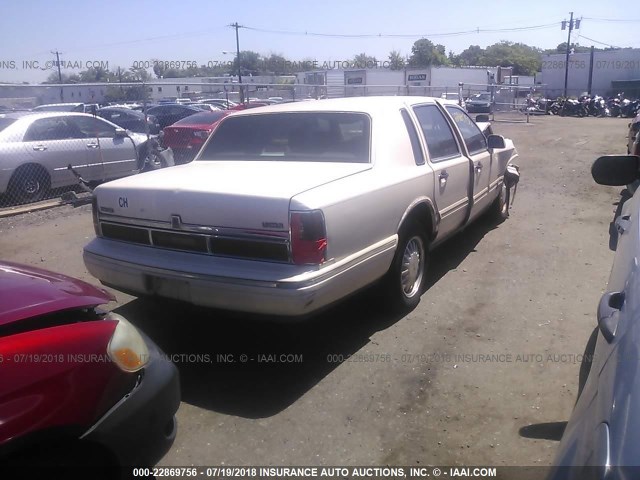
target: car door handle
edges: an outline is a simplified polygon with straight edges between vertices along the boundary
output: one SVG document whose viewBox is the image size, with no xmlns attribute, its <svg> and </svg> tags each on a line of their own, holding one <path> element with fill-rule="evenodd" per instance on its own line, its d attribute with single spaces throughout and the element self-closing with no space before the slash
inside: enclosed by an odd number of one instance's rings
<svg viewBox="0 0 640 480">
<path fill-rule="evenodd" d="M 37 146 L 33 146 L 33 150 L 36 151 L 43 151 L 47 150 L 47 147 L 43 145 L 35 145 Z"/>
<path fill-rule="evenodd" d="M 446 185 L 447 180 L 449 176 L 448 172 L 444 171 L 443 171 L 439 174 L 438 179 L 439 177 L 440 186 L 443 187 Z"/>
<path fill-rule="evenodd" d="M 598 311 L 597 315 L 599 328 L 605 339 L 610 343 L 614 340 L 617 330 L 619 319 L 619 312 L 624 303 L 625 296 L 624 292 L 607 292 L 601 298 L 598 307 Z"/>
<path fill-rule="evenodd" d="M 631 224 L 630 218 L 629 214 L 624 216 L 619 216 L 615 221 L 615 227 L 619 234 L 624 234 L 629 228 Z"/>
<path fill-rule="evenodd" d="M 87 146 L 89 148 L 96 149 L 94 148 L 99 148 L 99 144 L 97 143 L 88 143 Z"/>
<path fill-rule="evenodd" d="M 475 169 L 477 173 L 479 173 L 481 172 L 483 167 L 481 162 L 479 162 L 475 165 Z"/>
</svg>

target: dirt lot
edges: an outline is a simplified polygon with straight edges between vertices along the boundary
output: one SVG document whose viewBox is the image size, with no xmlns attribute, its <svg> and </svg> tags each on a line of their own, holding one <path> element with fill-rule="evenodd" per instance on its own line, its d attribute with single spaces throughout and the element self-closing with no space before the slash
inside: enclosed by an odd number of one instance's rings
<svg viewBox="0 0 640 480">
<path fill-rule="evenodd" d="M 579 365 L 572 356 L 580 355 L 595 325 L 595 307 L 605 288 L 613 256 L 608 247 L 608 228 L 619 189 L 596 186 L 589 175 L 590 164 L 599 154 L 624 153 L 627 120 L 617 119 L 532 118 L 531 124 L 495 123 L 495 131 L 513 139 L 519 151 L 522 177 L 510 219 L 498 227 L 482 220 L 433 253 L 430 286 L 416 310 L 401 319 L 382 310 L 373 292 L 366 292 L 308 322 L 296 324 L 265 324 L 236 315 L 141 300 L 118 293 L 117 311 L 132 320 L 178 361 L 183 387 L 183 403 L 178 413 L 179 433 L 173 448 L 162 461 L 162 465 L 547 465 L 552 461 L 562 423 L 569 418 L 576 396 Z M 64 272 L 94 282 L 82 265 L 81 248 L 93 235 L 89 206 L 74 209 L 67 207 L 0 220 L 0 257 Z M 219 361 L 217 354 L 234 354 L 235 363 Z M 209 362 L 188 357 L 194 353 L 209 354 Z M 280 362 L 281 353 L 295 355 Z M 247 362 L 237 361 L 245 353 Z"/>
</svg>

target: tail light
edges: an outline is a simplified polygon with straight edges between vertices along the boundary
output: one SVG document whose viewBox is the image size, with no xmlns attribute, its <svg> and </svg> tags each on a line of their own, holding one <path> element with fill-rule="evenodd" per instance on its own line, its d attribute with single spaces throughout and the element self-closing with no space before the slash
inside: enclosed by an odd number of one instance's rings
<svg viewBox="0 0 640 480">
<path fill-rule="evenodd" d="M 94 195 L 92 198 L 92 216 L 94 229 L 96 236 L 100 237 L 102 234 L 99 221 L 98 206 L 97 197 Z"/>
<path fill-rule="evenodd" d="M 292 259 L 294 263 L 299 265 L 308 264 L 318 265 L 323 263 L 326 259 L 327 240 L 324 216 L 320 210 L 305 212 L 291 212 L 290 217 L 290 226 L 291 248 Z"/>
<path fill-rule="evenodd" d="M 198 138 L 203 140 L 207 139 L 211 131 L 212 130 L 198 130 L 193 132 L 193 135 Z"/>
</svg>

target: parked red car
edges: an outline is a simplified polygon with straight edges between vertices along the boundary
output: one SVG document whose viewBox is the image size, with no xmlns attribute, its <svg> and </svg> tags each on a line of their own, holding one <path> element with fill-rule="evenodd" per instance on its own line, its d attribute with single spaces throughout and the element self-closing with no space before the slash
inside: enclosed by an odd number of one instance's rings
<svg viewBox="0 0 640 480">
<path fill-rule="evenodd" d="M 163 143 L 165 147 L 169 147 L 173 150 L 174 158 L 176 164 L 187 163 L 193 159 L 210 134 L 216 127 L 221 120 L 230 113 L 230 111 L 220 110 L 209 112 L 204 112 L 192 115 L 177 122 L 163 129 Z"/>
<path fill-rule="evenodd" d="M 77 279 L 40 269 L 8 262 L 0 263 L 0 465 L 40 465 L 71 466 L 93 462 L 109 466 L 153 465 L 166 453 L 176 436 L 175 414 L 181 401 L 178 371 L 154 343 L 120 315 L 101 311 L 97 307 L 115 299 L 112 294 Z"/>
<path fill-rule="evenodd" d="M 264 106 L 267 106 L 271 104 L 268 102 L 254 101 L 250 101 L 248 102 L 242 103 L 235 106 L 229 109 L 230 110 L 235 111 Z"/>
</svg>

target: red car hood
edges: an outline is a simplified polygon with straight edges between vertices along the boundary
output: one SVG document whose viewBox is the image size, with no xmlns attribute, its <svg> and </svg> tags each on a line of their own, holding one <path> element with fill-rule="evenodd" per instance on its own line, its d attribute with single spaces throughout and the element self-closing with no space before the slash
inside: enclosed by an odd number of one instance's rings
<svg viewBox="0 0 640 480">
<path fill-rule="evenodd" d="M 104 304 L 116 299 L 111 293 L 74 278 L 34 267 L 8 262 L 0 261 L 0 326 L 25 319 L 58 311 L 88 307 Z"/>
</svg>

